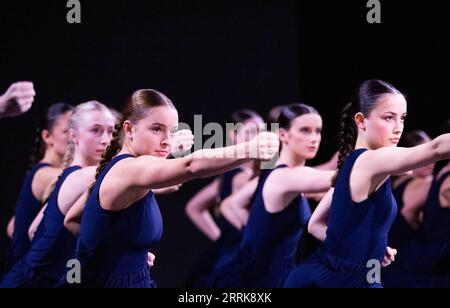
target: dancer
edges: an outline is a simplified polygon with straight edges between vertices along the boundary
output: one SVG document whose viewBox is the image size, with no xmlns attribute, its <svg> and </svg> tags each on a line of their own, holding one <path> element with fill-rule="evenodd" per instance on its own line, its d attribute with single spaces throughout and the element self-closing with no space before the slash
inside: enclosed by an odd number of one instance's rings
<svg viewBox="0 0 450 308">
<path fill-rule="evenodd" d="M 391 191 L 390 176 L 402 173 L 425 166 L 435 161 L 450 158 L 450 134 L 443 135 L 425 144 L 410 148 L 397 148 L 403 129 L 407 103 L 403 95 L 389 83 L 379 80 L 367 80 L 357 89 L 351 101 L 342 111 L 339 135 L 339 157 L 338 172 L 334 187 L 334 193 L 330 191 L 316 210 L 320 219 L 312 220 L 310 229 L 316 229 L 325 240 L 320 249 L 292 272 L 286 282 L 284 287 L 382 287 L 379 267 L 385 261 L 386 251 L 390 261 L 396 251 L 387 250 L 387 238 L 389 229 L 396 215 L 396 204 Z"/>
<path fill-rule="evenodd" d="M 187 279 L 186 287 L 195 288 L 200 288 L 211 287 L 212 283 L 210 278 L 212 270 L 220 264 L 227 262 L 242 238 L 242 233 L 231 225 L 222 215 L 218 214 L 215 220 L 211 212 L 218 213 L 218 206 L 220 202 L 243 187 L 244 185 L 259 174 L 259 162 L 252 161 L 215 178 L 211 183 L 195 194 L 187 204 L 186 209 L 186 214 L 191 220 L 208 238 L 214 242 L 198 259 L 194 264 Z M 261 129 L 263 122 L 262 118 L 254 111 L 246 109 L 242 109 L 232 113 L 231 120 L 238 129 L 229 131 L 228 134 L 233 143 L 247 142 L 253 138 Z"/>
<path fill-rule="evenodd" d="M 313 107 L 301 104 L 294 104 L 286 107 L 282 110 L 278 121 L 280 126 L 279 133 L 282 146 L 280 157 L 276 163 L 277 167 L 272 170 L 264 170 L 258 179 L 254 180 L 224 201 L 221 208 L 225 216 L 239 229 L 245 228 L 240 246 L 233 258 L 218 271 L 215 287 L 256 287 L 260 288 L 277 287 L 282 287 L 287 276 L 294 267 L 297 247 L 299 239 L 307 224 L 311 214 L 310 206 L 302 194 L 328 191 L 331 186 L 331 181 L 335 171 L 323 171 L 304 166 L 306 161 L 315 157 L 321 141 L 322 119 L 319 114 Z"/>
<path fill-rule="evenodd" d="M 178 114 L 172 102 L 163 94 L 154 90 L 137 90 L 130 98 L 124 110 L 121 125 L 117 126 L 110 145 L 102 157 L 97 173 L 96 180 L 89 195 L 83 214 L 77 247 L 76 255 L 81 264 L 82 271 L 81 282 L 82 286 L 110 287 L 154 287 L 147 264 L 147 251 L 160 239 L 162 231 L 162 218 L 151 190 L 179 184 L 198 177 L 206 177 L 225 172 L 249 161 L 251 156 L 261 159 L 270 159 L 278 149 L 278 139 L 273 133 L 262 133 L 249 142 L 225 148 L 201 150 L 182 158 L 165 160 L 170 148 L 171 134 L 178 124 Z"/>
<path fill-rule="evenodd" d="M 5 276 L 0 286 L 6 288 L 29 287 L 54 287 L 60 280 L 61 276 L 65 273 L 67 261 L 73 257 L 75 248 L 76 240 L 63 226 L 64 217 L 68 210 L 87 188 L 93 177 L 97 163 L 110 141 L 114 125 L 114 117 L 106 106 L 96 101 L 92 101 L 78 105 L 74 110 L 70 118 L 69 131 L 69 142 L 63 165 L 64 170 L 55 183 L 51 187 L 44 197 L 48 203 L 37 216 L 30 227 L 30 237 L 33 241 L 28 252 Z"/>
<path fill-rule="evenodd" d="M 8 233 L 12 238 L 12 242 L 9 253 L 9 262 L 11 266 L 26 254 L 30 246 L 30 241 L 28 235 L 28 230 L 32 222 L 39 212 L 42 206 L 43 196 L 46 188 L 57 179 L 62 170 L 61 168 L 64 155 L 66 151 L 69 122 L 73 107 L 65 103 L 58 103 L 49 107 L 47 112 L 38 130 L 31 158 L 31 167 L 23 183 L 15 211 L 15 216 L 10 220 Z"/>
</svg>

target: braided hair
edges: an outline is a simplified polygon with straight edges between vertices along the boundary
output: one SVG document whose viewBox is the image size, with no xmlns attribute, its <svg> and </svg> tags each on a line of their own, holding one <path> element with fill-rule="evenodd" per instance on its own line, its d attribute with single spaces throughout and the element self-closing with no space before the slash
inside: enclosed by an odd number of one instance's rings
<svg viewBox="0 0 450 308">
<path fill-rule="evenodd" d="M 111 142 L 101 157 L 99 164 L 96 171 L 95 179 L 97 179 L 100 174 L 113 157 L 121 150 L 123 143 L 123 128 L 124 122 L 128 120 L 133 123 L 136 123 L 147 116 L 150 109 L 154 107 L 165 106 L 176 109 L 171 100 L 162 93 L 152 89 L 142 89 L 134 92 L 128 100 L 122 113 L 122 117 L 118 124 L 116 124 L 113 133 Z M 90 186 L 89 193 L 90 193 L 94 186 L 95 182 Z"/>
<path fill-rule="evenodd" d="M 403 94 L 390 84 L 382 80 L 372 79 L 363 82 L 354 92 L 350 102 L 342 109 L 340 116 L 340 120 L 338 136 L 338 158 L 337 171 L 333 178 L 332 182 L 334 187 L 338 175 L 343 166 L 346 159 L 354 149 L 358 135 L 357 127 L 354 118 L 355 115 L 360 112 L 367 118 L 376 106 L 380 97 L 386 94 Z"/>
</svg>

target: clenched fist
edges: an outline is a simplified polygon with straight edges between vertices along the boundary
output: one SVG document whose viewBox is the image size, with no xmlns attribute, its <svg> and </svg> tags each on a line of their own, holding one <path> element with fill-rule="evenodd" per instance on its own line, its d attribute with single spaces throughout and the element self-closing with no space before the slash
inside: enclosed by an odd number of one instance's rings
<svg viewBox="0 0 450 308">
<path fill-rule="evenodd" d="M 280 142 L 278 136 L 271 132 L 261 132 L 254 138 L 249 142 L 249 157 L 261 160 L 266 160 L 268 161 L 272 159 L 274 155 L 278 153 L 279 149 Z"/>
<path fill-rule="evenodd" d="M 11 85 L 4 94 L 0 96 L 0 117 L 14 117 L 23 113 L 29 110 L 34 100 L 34 96 L 36 95 L 33 84 L 32 82 L 16 82 Z"/>
<path fill-rule="evenodd" d="M 194 137 L 191 131 L 192 130 L 185 129 L 177 131 L 172 139 L 171 154 L 176 157 L 178 155 L 185 152 L 189 151 L 192 147 L 194 143 Z"/>
</svg>

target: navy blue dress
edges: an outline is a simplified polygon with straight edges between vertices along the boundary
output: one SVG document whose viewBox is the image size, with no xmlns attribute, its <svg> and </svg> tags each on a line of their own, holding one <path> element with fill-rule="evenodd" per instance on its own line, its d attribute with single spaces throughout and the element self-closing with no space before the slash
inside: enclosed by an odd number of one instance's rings
<svg viewBox="0 0 450 308">
<path fill-rule="evenodd" d="M 221 231 L 221 235 L 200 257 L 195 263 L 187 279 L 185 287 L 192 288 L 206 288 L 211 287 L 216 275 L 216 269 L 222 264 L 226 263 L 232 256 L 239 246 L 242 236 L 242 232 L 238 230 L 222 216 L 219 216 L 217 220 L 218 227 Z M 241 172 L 242 170 L 238 168 L 227 172 L 222 175 L 219 196 L 221 201 L 227 198 L 232 192 L 232 182 L 235 176 Z"/>
<path fill-rule="evenodd" d="M 50 166 L 48 163 L 37 163 L 31 168 L 26 177 L 22 186 L 15 210 L 14 232 L 8 258 L 9 265 L 12 266 L 28 252 L 31 243 L 28 234 L 28 230 L 31 224 L 41 209 L 42 206 L 41 201 L 36 199 L 32 192 L 32 184 L 35 174 L 42 168 Z"/>
<path fill-rule="evenodd" d="M 253 198 L 248 222 L 245 228 L 239 249 L 231 260 L 220 269 L 221 273 L 215 283 L 215 287 L 262 288 L 271 288 L 282 287 L 285 280 L 294 267 L 297 247 L 299 239 L 307 224 L 311 215 L 311 211 L 308 202 L 299 194 L 285 209 L 277 213 L 268 213 L 263 198 L 263 189 L 268 177 L 275 169 L 288 167 L 285 165 L 281 165 L 272 170 L 264 170 L 260 176 L 259 182 Z"/>
<path fill-rule="evenodd" d="M 443 256 L 441 257 L 436 265 L 433 270 L 433 274 L 431 282 L 430 287 L 435 288 L 450 288 L 450 245 L 448 245 Z"/>
<path fill-rule="evenodd" d="M 414 179 L 410 178 L 411 179 L 406 180 L 393 190 L 393 194 L 395 198 L 397 203 L 398 209 L 397 215 L 393 223 L 389 232 L 388 242 L 390 247 L 397 248 L 401 244 L 406 241 L 414 237 L 416 232 L 409 224 L 405 219 L 401 213 L 401 211 L 404 205 L 403 200 L 404 193 L 408 184 Z"/>
<path fill-rule="evenodd" d="M 450 209 L 441 207 L 439 199 L 439 193 L 443 183 L 450 175 L 449 171 L 433 181 L 427 200 L 424 212 L 424 218 L 423 223 L 416 237 L 406 242 L 402 245 L 398 247 L 398 255 L 395 262 L 383 271 L 386 278 L 386 287 L 429 287 L 434 276 L 440 276 L 440 272 L 446 267 L 443 261 L 448 253 L 450 242 Z"/>
<path fill-rule="evenodd" d="M 291 273 L 285 284 L 287 288 L 303 287 L 335 288 L 352 287 L 359 288 L 382 287 L 381 283 L 371 283 L 367 276 L 372 273 L 373 265 L 368 261 L 375 260 L 380 265 L 384 258 L 387 246 L 388 231 L 396 216 L 397 206 L 391 190 L 390 178 L 374 193 L 361 203 L 357 203 L 352 200 L 349 188 L 350 174 L 356 160 L 367 149 L 359 149 L 352 152 L 346 160 L 337 178 L 328 220 L 327 237 L 318 250 L 302 264 Z"/>
<path fill-rule="evenodd" d="M 27 254 L 19 261 L 15 265 L 5 277 L 0 286 L 8 288 L 53 287 L 59 282 L 61 277 L 66 271 L 66 267 L 67 261 L 73 257 L 75 248 L 76 240 L 64 226 L 64 216 L 59 209 L 57 201 L 60 189 L 67 177 L 73 172 L 82 168 L 79 166 L 73 166 L 64 170 L 56 183 L 55 188 L 50 196 L 47 207 L 44 212 L 44 216 L 33 239 L 31 246 Z"/>
<path fill-rule="evenodd" d="M 80 262 L 82 270 L 81 281 L 81 287 L 118 288 L 149 288 L 154 286 L 147 263 L 148 252 L 152 246 L 160 240 L 163 228 L 161 214 L 153 194 L 151 191 L 142 199 L 134 203 L 127 208 L 120 211 L 109 211 L 102 209 L 99 203 L 99 192 L 100 186 L 105 176 L 114 165 L 121 160 L 133 156 L 125 154 L 113 158 L 100 174 L 91 193 L 88 198 L 83 214 L 76 252 L 76 257 Z"/>
</svg>

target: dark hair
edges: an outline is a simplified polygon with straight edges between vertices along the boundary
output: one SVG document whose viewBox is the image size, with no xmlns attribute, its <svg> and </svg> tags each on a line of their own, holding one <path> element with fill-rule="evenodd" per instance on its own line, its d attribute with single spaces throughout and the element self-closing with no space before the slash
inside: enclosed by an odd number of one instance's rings
<svg viewBox="0 0 450 308">
<path fill-rule="evenodd" d="M 308 105 L 302 104 L 290 104 L 292 105 L 285 106 L 281 111 L 278 117 L 277 122 L 279 125 L 279 127 L 289 131 L 290 128 L 293 120 L 298 117 L 307 114 L 319 114 L 317 110 L 313 107 Z"/>
<path fill-rule="evenodd" d="M 99 165 L 97 169 L 95 178 L 97 179 L 98 176 L 105 167 L 117 153 L 118 153 L 122 146 L 122 131 L 124 122 L 128 120 L 133 123 L 135 123 L 144 118 L 148 115 L 148 111 L 152 108 L 161 106 L 165 106 L 176 109 L 171 100 L 161 93 L 155 90 L 149 89 L 142 89 L 134 92 L 128 100 L 123 110 L 120 123 L 116 124 L 115 127 L 110 144 L 102 155 Z M 90 191 L 94 188 L 91 184 Z"/>
<path fill-rule="evenodd" d="M 339 153 L 338 158 L 338 170 L 333 179 L 333 186 L 334 186 L 338 173 L 342 169 L 344 162 L 348 156 L 354 149 L 358 133 L 357 127 L 354 119 L 354 115 L 360 112 L 367 118 L 376 106 L 380 97 L 386 94 L 403 94 L 390 84 L 382 80 L 372 79 L 363 82 L 354 92 L 350 102 L 341 110 L 340 122 L 338 136 L 338 149 Z"/>
<path fill-rule="evenodd" d="M 59 102 L 61 103 L 56 103 L 50 106 L 44 116 L 40 120 L 39 127 L 36 131 L 33 148 L 30 157 L 30 167 L 40 161 L 44 157 L 46 146 L 42 139 L 41 134 L 43 130 L 47 130 L 51 133 L 57 121 L 68 112 L 72 112 L 74 107 L 70 104 L 63 102 Z"/>
<path fill-rule="evenodd" d="M 279 105 L 270 109 L 266 116 L 266 120 L 268 124 L 272 123 L 276 123 L 283 108 L 284 108 L 288 105 Z"/>
<path fill-rule="evenodd" d="M 414 147 L 429 141 L 431 140 L 430 136 L 425 132 L 421 130 L 412 130 L 405 134 L 405 138 L 403 144 L 402 142 L 402 146 L 409 147 Z"/>
<path fill-rule="evenodd" d="M 261 119 L 262 122 L 262 117 L 256 112 L 252 110 L 248 109 L 241 109 L 237 110 L 231 114 L 230 119 L 233 123 L 242 123 L 250 119 L 259 118 L 257 119 Z"/>
</svg>

